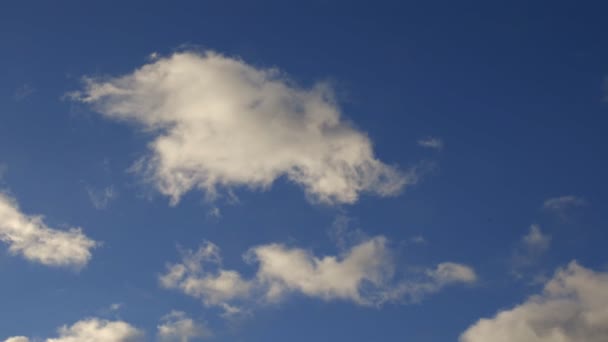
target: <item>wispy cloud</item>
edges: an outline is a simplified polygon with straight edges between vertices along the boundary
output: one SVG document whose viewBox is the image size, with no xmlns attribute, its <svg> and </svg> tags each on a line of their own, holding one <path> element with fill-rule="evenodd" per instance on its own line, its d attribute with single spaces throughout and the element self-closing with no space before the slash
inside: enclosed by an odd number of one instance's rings
<svg viewBox="0 0 608 342">
<path fill-rule="evenodd" d="M 547 252 L 550 247 L 551 241 L 551 236 L 543 233 L 539 225 L 532 224 L 527 234 L 523 236 L 520 242 L 514 251 L 511 260 L 511 273 L 518 278 L 523 278 L 525 273 L 538 264 L 539 260 L 543 254 Z"/>
<path fill-rule="evenodd" d="M 438 150 L 442 150 L 444 146 L 442 139 L 435 137 L 428 137 L 418 140 L 417 144 L 423 147 L 430 148 Z"/>
<path fill-rule="evenodd" d="M 89 198 L 94 207 L 99 210 L 107 208 L 110 202 L 118 196 L 118 194 L 114 187 L 115 186 L 108 186 L 104 188 L 100 189 L 95 188 L 90 186 L 86 186 L 86 190 Z"/>
<path fill-rule="evenodd" d="M 556 216 L 562 220 L 567 221 L 569 220 L 571 215 L 574 213 L 576 208 L 579 208 L 587 205 L 588 203 L 584 198 L 572 195 L 567 195 L 558 197 L 550 198 L 544 201 L 542 208 L 547 212 L 549 212 Z"/>
<path fill-rule="evenodd" d="M 566 195 L 568 196 L 563 196 L 551 198 L 547 199 L 543 204 L 543 208 L 547 210 L 558 211 L 562 211 L 570 208 L 583 206 L 587 204 L 586 200 L 580 197 L 571 195 Z"/>
<path fill-rule="evenodd" d="M 13 98 L 17 101 L 21 101 L 25 99 L 31 95 L 35 92 L 35 88 L 28 84 L 24 84 L 16 89 L 14 93 Z"/>
</svg>

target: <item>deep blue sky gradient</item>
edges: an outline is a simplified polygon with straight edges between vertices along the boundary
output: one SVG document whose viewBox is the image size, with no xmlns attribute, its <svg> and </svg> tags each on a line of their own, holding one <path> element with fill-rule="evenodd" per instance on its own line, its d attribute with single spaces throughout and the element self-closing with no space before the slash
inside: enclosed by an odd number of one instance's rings
<svg viewBox="0 0 608 342">
<path fill-rule="evenodd" d="M 553 246 L 541 265 L 549 272 L 573 259 L 595 269 L 606 268 L 608 185 L 606 77 L 608 73 L 606 1 L 458 1 L 367 2 L 203 1 L 4 1 L 0 6 L 0 163 L 8 167 L 1 188 L 10 190 L 26 213 L 44 215 L 51 227 L 81 226 L 91 238 L 105 242 L 85 269 L 77 273 L 45 267 L 12 256 L 0 245 L 0 339 L 13 335 L 52 336 L 56 328 L 88 316 L 118 317 L 145 329 L 152 337 L 159 318 L 172 309 L 182 310 L 214 327 L 217 341 L 375 341 L 452 341 L 474 321 L 521 301 L 539 288 L 511 278 L 508 263 L 514 247 L 533 222 L 553 237 Z M 335 208 L 308 203 L 299 188 L 281 179 L 266 193 L 238 189 L 239 205 L 221 204 L 222 218 L 209 218 L 202 193 L 190 192 L 175 208 L 126 170 L 145 152 L 148 136 L 125 124 L 107 121 L 85 107 L 63 99 L 65 93 L 79 88 L 82 75 L 118 75 L 142 65 L 151 52 L 166 54 L 184 47 L 215 50 L 261 67 L 278 67 L 304 88 L 323 78 L 334 83 L 345 116 L 369 135 L 381 160 L 405 168 L 424 160 L 435 165 L 418 184 L 394 199 L 365 196 L 356 204 Z M 296 296 L 278 306 L 256 310 L 255 317 L 230 324 L 192 298 L 159 288 L 157 278 L 167 262 L 178 261 L 177 245 L 194 249 L 205 239 L 220 245 L 226 266 L 248 273 L 254 269 L 242 261 L 241 254 L 251 246 L 272 242 L 292 243 L 325 255 L 336 252 L 327 232 L 338 215 L 351 216 L 354 225 L 370 235 L 384 234 L 396 243 L 403 264 L 430 265 L 449 259 L 474 266 L 481 279 L 474 287 L 452 287 L 413 305 L 388 305 L 380 309 L 362 308 L 347 302 L 329 302 Z M 588 204 L 563 220 L 540 209 L 546 198 L 572 194 L 586 198 Z M 86 186 L 101 187 L 114 185 L 120 195 L 104 210 L 96 210 L 87 199 Z M 419 147 L 416 141 L 427 136 L 442 137 L 446 147 L 439 152 Z M 418 234 L 429 240 L 425 245 L 398 244 Z M 17 101 L 15 91 L 27 84 L 35 90 L 27 97 Z M 119 313 L 106 314 L 103 309 L 116 302 L 125 303 Z"/>
</svg>

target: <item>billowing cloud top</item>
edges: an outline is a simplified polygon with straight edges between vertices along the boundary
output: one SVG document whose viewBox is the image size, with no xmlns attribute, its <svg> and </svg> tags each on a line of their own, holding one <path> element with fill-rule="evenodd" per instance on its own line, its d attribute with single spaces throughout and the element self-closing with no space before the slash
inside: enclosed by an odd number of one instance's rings
<svg viewBox="0 0 608 342">
<path fill-rule="evenodd" d="M 510 342 L 514 341 L 521 342 L 603 342 L 608 341 L 608 274 L 594 271 L 585 268 L 573 261 L 567 268 L 558 271 L 553 278 L 545 286 L 543 293 L 532 297 L 522 304 L 512 309 L 499 312 L 494 318 L 481 320 L 464 332 L 460 338 L 460 342 Z"/>
<path fill-rule="evenodd" d="M 253 188 L 267 188 L 279 177 L 284 176 L 303 187 L 311 200 L 327 203 L 354 203 L 362 192 L 371 192 L 384 196 L 396 194 L 407 184 L 415 182 L 415 178 L 381 162 L 375 157 L 369 138 L 344 120 L 327 84 L 320 83 L 309 89 L 297 88 L 275 69 L 259 69 L 238 60 L 210 52 L 205 53 L 181 52 L 165 58 L 157 59 L 127 75 L 106 79 L 85 78 L 85 90 L 71 94 L 73 98 L 88 104 L 104 116 L 112 119 L 133 122 L 154 134 L 154 139 L 150 144 L 151 154 L 137 164 L 150 181 L 175 204 L 183 194 L 194 188 L 202 189 L 212 198 L 220 187 L 247 186 Z"/>
<path fill-rule="evenodd" d="M 74 228 L 64 231 L 49 228 L 40 216 L 29 216 L 22 213 L 13 199 L 4 194 L 0 193 L 0 241 L 7 243 L 9 247 L 9 252 L 13 254 L 19 254 L 29 260 L 50 266 L 59 266 L 72 267 L 78 269 L 87 264 L 91 257 L 91 249 L 95 247 L 97 243 L 84 235 L 80 228 Z"/>
</svg>

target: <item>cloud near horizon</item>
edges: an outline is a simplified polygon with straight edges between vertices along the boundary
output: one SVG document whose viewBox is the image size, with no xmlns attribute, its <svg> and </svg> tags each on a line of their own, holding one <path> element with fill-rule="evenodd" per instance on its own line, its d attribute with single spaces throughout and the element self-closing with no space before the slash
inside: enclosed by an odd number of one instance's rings
<svg viewBox="0 0 608 342">
<path fill-rule="evenodd" d="M 257 264 L 256 274 L 250 279 L 246 279 L 238 271 L 223 269 L 221 260 L 219 247 L 210 242 L 204 242 L 197 251 L 182 251 L 182 262 L 168 265 L 166 273 L 159 276 L 161 286 L 168 289 L 175 289 L 185 294 L 199 299 L 207 306 L 217 306 L 223 308 L 227 315 L 240 312 L 244 309 L 239 305 L 276 303 L 283 300 L 290 294 L 300 294 L 308 297 L 326 300 L 340 300 L 349 301 L 362 306 L 378 306 L 390 302 L 395 303 L 421 300 L 424 296 L 438 291 L 448 285 L 458 283 L 474 283 L 477 277 L 473 269 L 465 265 L 448 262 L 439 264 L 436 268 L 425 270 L 411 279 L 399 279 L 396 275 L 396 264 L 386 238 L 378 235 L 354 245 L 339 255 L 318 257 L 307 250 L 276 243 L 258 246 L 250 249 L 243 257 L 249 264 Z"/>
<path fill-rule="evenodd" d="M 44 222 L 42 216 L 33 216 L 22 213 L 19 209 L 17 202 L 6 194 L 0 193 L 0 240 L 8 245 L 9 253 L 22 256 L 29 261 L 40 263 L 47 266 L 62 267 L 68 267 L 80 269 L 88 263 L 91 257 L 91 250 L 99 244 L 84 235 L 81 228 L 71 228 L 67 230 L 59 230 L 48 227 Z"/>
<path fill-rule="evenodd" d="M 186 51 L 155 59 L 129 74 L 111 78 L 84 78 L 84 89 L 70 94 L 71 98 L 89 105 L 106 118 L 133 123 L 151 134 L 150 153 L 136 163 L 134 169 L 139 171 L 163 194 L 170 197 L 172 204 L 176 204 L 186 192 L 196 189 L 203 190 L 209 199 L 216 198 L 219 190 L 242 186 L 257 189 L 267 189 L 281 176 L 302 187 L 311 201 L 332 204 L 356 202 L 362 193 L 372 193 L 382 196 L 396 195 L 407 185 L 417 182 L 415 171 L 403 172 L 380 161 L 374 154 L 370 138 L 343 118 L 329 84 L 318 83 L 309 89 L 297 87 L 276 69 L 257 68 L 238 59 L 227 57 L 214 52 L 197 53 Z"/>
</svg>

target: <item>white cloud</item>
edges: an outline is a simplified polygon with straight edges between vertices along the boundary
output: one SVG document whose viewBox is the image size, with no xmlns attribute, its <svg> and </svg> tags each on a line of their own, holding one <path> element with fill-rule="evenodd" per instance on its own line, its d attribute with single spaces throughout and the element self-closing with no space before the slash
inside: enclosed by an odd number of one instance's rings
<svg viewBox="0 0 608 342">
<path fill-rule="evenodd" d="M 248 298 L 252 285 L 249 281 L 244 280 L 238 272 L 221 269 L 221 260 L 219 248 L 214 244 L 206 241 L 196 252 L 187 250 L 182 252 L 182 262 L 168 266 L 167 272 L 159 278 L 161 286 L 165 288 L 169 288 L 178 289 L 186 294 L 203 300 L 204 304 L 209 306 L 216 305 L 220 306 L 230 301 L 240 298 Z"/>
<path fill-rule="evenodd" d="M 161 285 L 166 288 L 177 289 L 186 294 L 202 300 L 205 305 L 222 307 L 229 313 L 240 312 L 242 308 L 238 306 L 248 302 L 273 303 L 280 301 L 290 294 L 298 294 L 325 300 L 343 300 L 366 306 L 378 306 L 388 302 L 416 301 L 428 294 L 435 292 L 448 285 L 456 283 L 473 283 L 476 279 L 475 273 L 470 267 L 454 263 L 441 263 L 434 269 L 429 269 L 417 275 L 415 279 L 409 280 L 396 277 L 396 264 L 386 238 L 379 236 L 362 241 L 339 255 L 318 257 L 306 250 L 278 244 L 270 244 L 254 247 L 245 254 L 245 260 L 258 266 L 256 274 L 250 279 L 245 279 L 239 272 L 222 269 L 218 246 L 206 241 L 197 252 L 183 251 L 182 262 L 168 266 L 167 272 L 159 278 Z"/>
<path fill-rule="evenodd" d="M 87 264 L 91 257 L 91 250 L 98 244 L 84 235 L 80 228 L 72 228 L 66 231 L 49 228 L 43 221 L 42 216 L 28 216 L 20 211 L 16 202 L 5 194 L 0 193 L 0 241 L 7 243 L 11 254 L 20 254 L 28 260 L 50 266 L 72 267 L 78 269 Z"/>
<path fill-rule="evenodd" d="M 30 341 L 29 338 L 28 338 L 24 336 L 14 336 L 16 337 L 11 337 L 5 340 L 4 342 L 28 342 Z"/>
<path fill-rule="evenodd" d="M 205 338 L 211 335 L 210 330 L 204 325 L 186 316 L 185 312 L 177 311 L 173 311 L 162 318 L 162 323 L 158 327 L 158 332 L 157 334 L 160 340 L 166 342 L 188 342 L 192 340 Z"/>
<path fill-rule="evenodd" d="M 142 341 L 144 335 L 143 332 L 127 323 L 122 321 L 111 321 L 94 318 L 82 320 L 77 322 L 71 326 L 64 326 L 58 329 L 58 337 L 54 338 L 48 338 L 43 341 L 47 342 L 129 342 Z M 31 340 L 26 337 L 20 336 L 8 338 L 5 342 L 28 342 Z"/>
<path fill-rule="evenodd" d="M 418 140 L 418 145 L 423 147 L 430 148 L 438 150 L 442 150 L 444 146 L 442 139 L 434 137 L 429 137 Z"/>
<path fill-rule="evenodd" d="M 476 281 L 477 277 L 474 271 L 470 267 L 463 265 L 451 262 L 445 262 L 439 264 L 434 270 L 426 271 L 429 276 L 437 281 L 437 284 L 441 285 L 460 282 L 467 283 L 471 283 Z"/>
<path fill-rule="evenodd" d="M 546 284 L 542 293 L 531 297 L 523 303 L 511 309 L 498 312 L 495 317 L 488 319 L 482 319 L 466 330 L 460 337 L 460 342 L 514 342 L 603 342 L 608 341 L 608 273 L 592 271 L 581 266 L 575 262 L 571 262 L 565 269 L 558 270 L 552 279 Z"/>
<path fill-rule="evenodd" d="M 107 207 L 111 200 L 115 199 L 118 195 L 113 186 L 108 186 L 102 189 L 96 189 L 87 185 L 86 190 L 89 198 L 94 207 L 99 210 L 107 208 Z"/>
<path fill-rule="evenodd" d="M 321 82 L 308 89 L 297 87 L 276 69 L 262 69 L 251 66 L 240 60 L 209 52 L 205 53 L 181 52 L 165 58 L 156 58 L 132 73 L 120 77 L 99 79 L 85 78 L 85 90 L 71 94 L 72 98 L 88 104 L 107 118 L 134 123 L 153 135 L 149 154 L 133 167 L 138 170 L 175 204 L 183 194 L 193 189 L 203 190 L 209 198 L 213 198 L 221 188 L 228 190 L 238 186 L 266 189 L 277 179 L 282 176 L 303 187 L 311 200 L 327 203 L 354 203 L 362 192 L 376 193 L 382 196 L 395 195 L 406 185 L 416 182 L 415 172 L 403 173 L 375 158 L 370 139 L 343 118 L 329 86 Z"/>
<path fill-rule="evenodd" d="M 547 199 L 543 204 L 543 208 L 549 210 L 558 211 L 562 211 L 574 207 L 578 207 L 586 205 L 586 201 L 583 198 L 571 195 L 563 196 L 551 198 Z"/>
<path fill-rule="evenodd" d="M 362 287 L 367 284 L 372 289 L 381 290 L 393 275 L 394 271 L 394 266 L 386 246 L 387 240 L 383 237 L 376 237 L 353 247 L 344 256 L 334 256 L 316 257 L 308 251 L 298 248 L 289 248 L 280 244 L 265 245 L 253 248 L 249 253 L 249 258 L 260 264 L 257 274 L 258 281 L 267 286 L 268 290 L 265 295 L 269 301 L 276 301 L 288 292 L 298 292 L 311 297 L 321 298 L 326 300 L 335 299 L 341 299 L 350 300 L 363 305 L 370 305 L 374 303 L 373 293 L 364 293 Z"/>
</svg>

